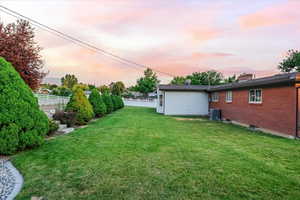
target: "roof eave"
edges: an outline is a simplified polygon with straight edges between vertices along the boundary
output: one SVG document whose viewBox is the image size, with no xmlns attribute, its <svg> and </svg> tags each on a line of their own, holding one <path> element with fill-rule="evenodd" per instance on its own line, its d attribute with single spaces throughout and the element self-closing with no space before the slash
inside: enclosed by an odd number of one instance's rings
<svg viewBox="0 0 300 200">
<path fill-rule="evenodd" d="M 258 83 L 248 84 L 236 86 L 232 86 L 216 88 L 211 88 L 207 91 L 213 92 L 214 91 L 220 91 L 236 89 L 240 89 L 249 88 L 258 87 L 275 86 L 282 86 L 295 83 L 295 81 L 294 79 L 290 79 L 288 80 L 277 81 L 271 82 L 266 82 Z"/>
</svg>

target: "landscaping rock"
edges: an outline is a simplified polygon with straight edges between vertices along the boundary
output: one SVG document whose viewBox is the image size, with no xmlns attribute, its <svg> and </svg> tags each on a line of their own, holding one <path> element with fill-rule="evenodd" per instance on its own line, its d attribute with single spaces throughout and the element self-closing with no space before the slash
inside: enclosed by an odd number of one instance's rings
<svg viewBox="0 0 300 200">
<path fill-rule="evenodd" d="M 59 124 L 59 128 L 58 131 L 61 132 L 68 127 L 67 126 L 66 124 Z"/>
<path fill-rule="evenodd" d="M 23 183 L 23 179 L 19 172 L 18 172 L 8 160 L 0 159 L 0 200 L 13 200 L 15 197 L 20 191 Z"/>
<path fill-rule="evenodd" d="M 43 197 L 37 197 L 33 196 L 32 198 L 31 196 L 31 200 L 43 200 Z"/>
<path fill-rule="evenodd" d="M 67 134 L 75 130 L 73 129 L 75 128 L 66 128 L 62 130 L 61 133 L 63 134 Z"/>
</svg>

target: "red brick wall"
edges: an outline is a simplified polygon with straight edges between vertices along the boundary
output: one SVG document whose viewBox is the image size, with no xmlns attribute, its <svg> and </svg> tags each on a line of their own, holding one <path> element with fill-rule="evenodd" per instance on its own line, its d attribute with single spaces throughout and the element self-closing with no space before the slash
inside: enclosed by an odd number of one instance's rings
<svg viewBox="0 0 300 200">
<path fill-rule="evenodd" d="M 290 135 L 295 135 L 296 114 L 296 91 L 295 87 L 289 86 L 281 86 L 283 87 L 269 88 L 262 88 L 262 104 L 249 104 L 248 102 L 249 96 L 248 98 L 249 89 L 241 90 L 232 90 L 233 99 L 232 103 L 225 103 L 226 91 L 219 92 L 219 102 L 210 102 L 210 108 L 217 108 L 221 109 L 222 114 L 222 118 L 228 119 L 243 123 L 248 124 L 254 125 L 258 127 L 272 130 L 278 132 Z"/>
</svg>

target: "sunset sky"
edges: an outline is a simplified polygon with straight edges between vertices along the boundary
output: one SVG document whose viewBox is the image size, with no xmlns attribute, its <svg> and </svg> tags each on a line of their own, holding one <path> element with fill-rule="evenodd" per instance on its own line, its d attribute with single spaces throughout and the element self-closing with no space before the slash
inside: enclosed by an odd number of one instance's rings
<svg viewBox="0 0 300 200">
<path fill-rule="evenodd" d="M 56 29 L 123 57 L 148 66 L 154 69 L 176 75 L 182 75 L 214 69 L 222 72 L 225 76 L 247 72 L 255 73 L 257 77 L 278 73 L 277 66 L 288 49 L 300 49 L 300 0 L 161 0 L 44 0 L 40 1 L 32 0 L 0 0 L 0 4 Z M 142 75 L 143 70 L 132 68 L 90 51 L 42 30 L 36 28 L 36 40 L 43 49 L 42 54 L 45 61 L 45 67 L 49 72 L 48 77 L 59 78 L 67 73 L 73 73 L 83 82 L 99 85 L 121 80 L 128 86 L 135 83 L 136 79 Z M 0 12 L 1 21 L 5 23 L 12 22 L 14 18 Z M 158 74 L 163 83 L 167 83 L 171 78 L 164 75 Z"/>
</svg>

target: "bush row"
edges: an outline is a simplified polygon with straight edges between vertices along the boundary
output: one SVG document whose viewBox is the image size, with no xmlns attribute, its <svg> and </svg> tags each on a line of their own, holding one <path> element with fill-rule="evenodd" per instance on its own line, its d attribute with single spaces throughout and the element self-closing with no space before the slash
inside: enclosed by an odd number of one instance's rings
<svg viewBox="0 0 300 200">
<path fill-rule="evenodd" d="M 60 111 L 55 113 L 53 117 L 55 120 L 59 120 L 61 123 L 66 124 L 70 127 L 76 125 L 84 125 L 88 123 L 93 117 L 102 117 L 112 112 L 124 107 L 124 102 L 120 96 L 116 96 L 110 95 L 106 93 L 101 96 L 97 89 L 93 89 L 88 99 L 81 88 L 76 89 L 71 97 L 69 102 L 66 107 L 65 111 Z"/>
<path fill-rule="evenodd" d="M 0 155 L 10 155 L 18 151 L 39 146 L 44 142 L 44 138 L 47 134 L 50 135 L 58 129 L 58 125 L 54 122 L 49 120 L 45 113 L 40 110 L 37 98 L 33 95 L 32 91 L 23 80 L 11 64 L 4 59 L 0 57 Z M 88 100 L 82 89 L 77 88 L 73 93 L 64 111 L 58 112 L 52 117 L 56 120 L 60 120 L 64 124 L 70 126 L 87 124 L 93 117 L 101 117 L 125 106 L 124 105 L 122 98 L 118 96 L 112 96 L 108 94 L 100 95 L 98 91 L 94 88 Z"/>
</svg>

